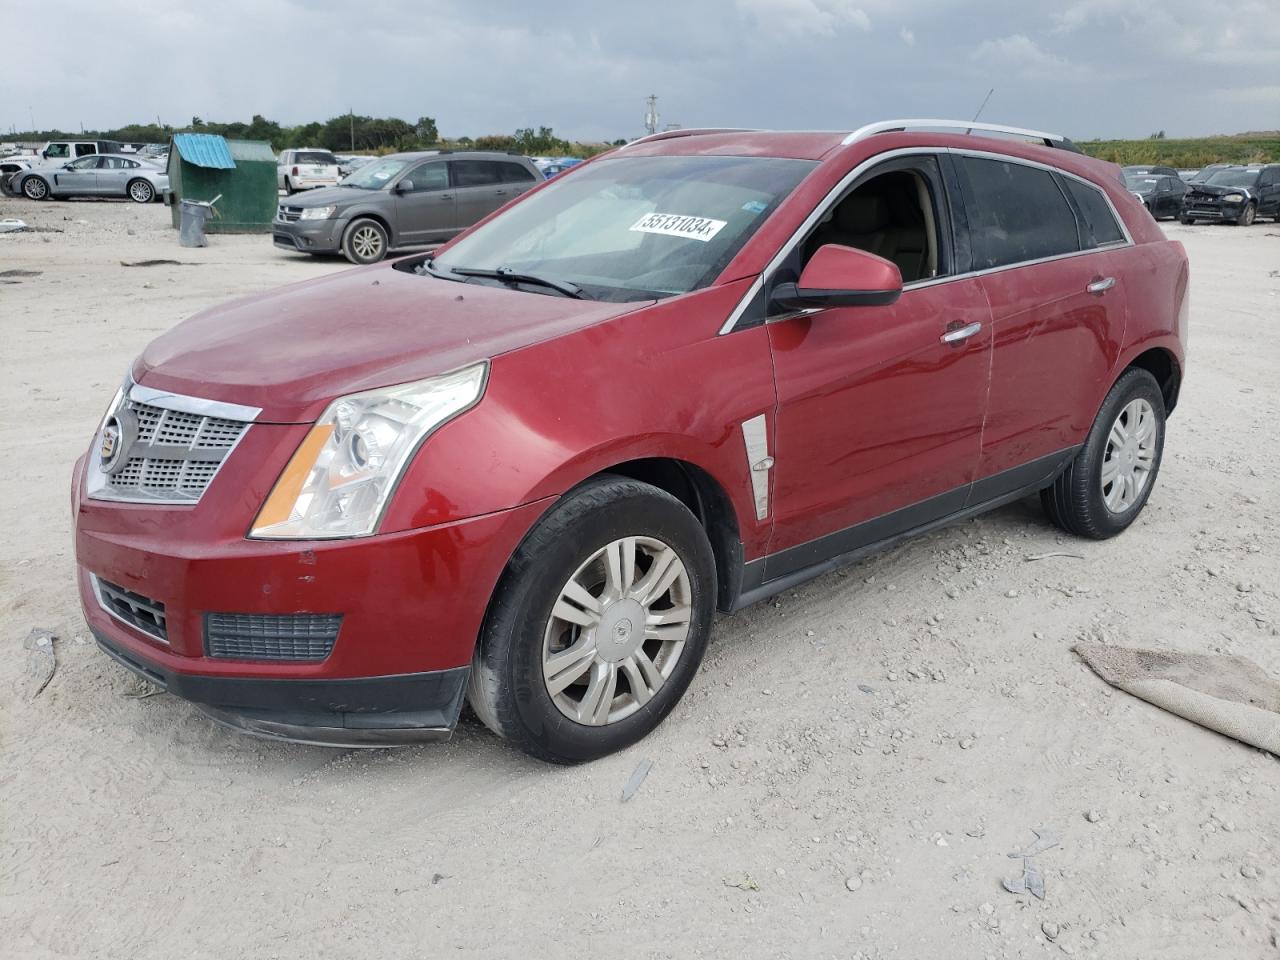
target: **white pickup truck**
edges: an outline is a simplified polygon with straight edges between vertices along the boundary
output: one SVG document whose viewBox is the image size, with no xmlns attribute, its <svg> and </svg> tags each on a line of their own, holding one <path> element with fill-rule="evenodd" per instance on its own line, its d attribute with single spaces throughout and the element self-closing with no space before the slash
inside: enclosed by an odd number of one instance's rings
<svg viewBox="0 0 1280 960">
<path fill-rule="evenodd" d="M 340 178 L 339 168 L 336 158 L 330 151 L 317 148 L 283 150 L 278 161 L 278 188 L 290 194 L 303 190 L 336 185 Z"/>
</svg>

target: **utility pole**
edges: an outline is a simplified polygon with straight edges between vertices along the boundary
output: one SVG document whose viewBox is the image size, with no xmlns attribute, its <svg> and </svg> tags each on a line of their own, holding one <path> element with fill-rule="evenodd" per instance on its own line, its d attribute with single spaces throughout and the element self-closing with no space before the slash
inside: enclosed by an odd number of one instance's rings
<svg viewBox="0 0 1280 960">
<path fill-rule="evenodd" d="M 651 135 L 657 132 L 658 128 L 659 115 L 657 109 L 657 104 L 658 96 L 652 94 L 646 99 L 647 107 L 644 122 L 646 133 Z"/>
<path fill-rule="evenodd" d="M 354 124 L 354 120 L 353 109 L 349 107 L 350 134 L 351 146 L 351 151 L 355 152 Z"/>
</svg>

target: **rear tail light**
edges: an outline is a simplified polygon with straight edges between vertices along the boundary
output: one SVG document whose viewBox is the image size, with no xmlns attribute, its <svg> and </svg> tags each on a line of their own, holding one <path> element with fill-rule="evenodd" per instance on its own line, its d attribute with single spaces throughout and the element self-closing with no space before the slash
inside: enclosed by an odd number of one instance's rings
<svg viewBox="0 0 1280 960">
<path fill-rule="evenodd" d="M 299 174 L 299 169 L 296 165 L 292 169 L 292 174 L 290 175 L 296 176 L 300 175 Z"/>
</svg>

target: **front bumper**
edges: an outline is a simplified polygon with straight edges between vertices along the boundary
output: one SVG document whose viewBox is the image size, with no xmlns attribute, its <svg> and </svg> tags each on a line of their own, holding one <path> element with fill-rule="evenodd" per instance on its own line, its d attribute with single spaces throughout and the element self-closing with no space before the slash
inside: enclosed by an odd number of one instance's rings
<svg viewBox="0 0 1280 960">
<path fill-rule="evenodd" d="M 354 747 L 382 747 L 449 738 L 455 726 L 465 694 L 469 667 L 412 674 L 337 680 L 262 679 L 178 673 L 146 658 L 97 627 L 91 630 L 100 648 L 118 663 L 162 689 L 195 704 L 215 720 L 240 731 L 269 738 L 329 746 Z"/>
<path fill-rule="evenodd" d="M 328 541 L 253 541 L 244 536 L 258 507 L 307 425 L 254 424 L 195 506 L 111 502 L 89 499 L 83 491 L 84 460 L 76 464 L 72 490 L 78 585 L 85 619 L 103 649 L 130 669 L 248 732 L 318 743 L 391 743 L 446 736 L 456 722 L 472 654 L 492 592 L 517 545 L 551 501 L 539 501 L 479 517 L 367 537 Z M 328 652 L 309 660 L 251 659 L 210 642 L 213 614 L 287 618 L 341 614 L 341 624 Z M 106 605 L 94 582 L 111 584 L 163 610 L 164 630 L 128 620 Z"/>
<path fill-rule="evenodd" d="M 1193 204 L 1184 204 L 1181 213 L 1182 218 L 1195 219 L 1235 221 L 1243 215 L 1246 205 L 1245 203 L 1235 203 L 1231 204 L 1198 202 Z"/>
<path fill-rule="evenodd" d="M 349 220 L 348 218 L 331 218 L 323 220 L 308 220 L 286 221 L 278 217 L 272 221 L 273 242 L 276 246 L 307 253 L 331 253 L 340 252 L 342 237 Z"/>
</svg>

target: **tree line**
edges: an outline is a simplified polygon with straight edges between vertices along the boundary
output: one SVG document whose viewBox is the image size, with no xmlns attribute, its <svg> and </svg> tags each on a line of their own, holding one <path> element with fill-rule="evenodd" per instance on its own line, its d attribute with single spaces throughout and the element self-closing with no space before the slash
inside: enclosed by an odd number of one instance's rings
<svg viewBox="0 0 1280 960">
<path fill-rule="evenodd" d="M 434 148 L 461 148 L 506 151 L 529 155 L 590 156 L 627 141 L 619 140 L 609 143 L 572 142 L 557 136 L 549 126 L 519 128 L 511 134 L 493 134 L 471 137 L 442 138 L 434 118 L 425 116 L 412 123 L 396 117 L 380 118 L 346 113 L 326 120 L 288 126 L 255 114 L 249 122 L 220 123 L 193 116 L 189 124 L 177 126 L 162 123 L 130 124 L 119 128 L 79 132 L 52 130 L 16 132 L 9 137 L 17 141 L 40 141 L 81 138 L 115 140 L 124 142 L 165 143 L 174 133 L 191 132 L 217 134 L 232 139 L 268 141 L 276 152 L 289 148 L 320 147 L 337 152 L 383 153 Z"/>
</svg>

